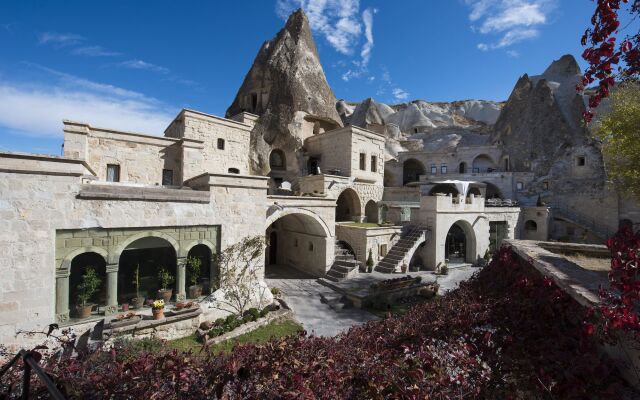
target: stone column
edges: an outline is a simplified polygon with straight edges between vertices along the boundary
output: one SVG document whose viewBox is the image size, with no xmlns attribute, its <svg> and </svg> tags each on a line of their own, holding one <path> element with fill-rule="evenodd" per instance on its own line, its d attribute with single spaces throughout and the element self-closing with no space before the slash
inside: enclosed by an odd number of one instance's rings
<svg viewBox="0 0 640 400">
<path fill-rule="evenodd" d="M 110 264 L 106 266 L 107 284 L 107 303 L 105 307 L 105 315 L 110 315 L 115 314 L 118 310 L 117 292 L 118 280 L 118 276 L 119 264 Z"/>
<path fill-rule="evenodd" d="M 187 257 L 182 257 L 177 259 L 176 285 L 176 301 L 184 301 L 186 298 L 186 267 Z"/>
<path fill-rule="evenodd" d="M 67 269 L 58 269 L 56 272 L 56 323 L 66 323 L 69 319 L 69 279 L 70 271 Z"/>
<path fill-rule="evenodd" d="M 213 292 L 218 288 L 219 280 L 219 274 L 218 265 L 214 258 L 213 254 L 210 263 L 210 291 Z"/>
</svg>

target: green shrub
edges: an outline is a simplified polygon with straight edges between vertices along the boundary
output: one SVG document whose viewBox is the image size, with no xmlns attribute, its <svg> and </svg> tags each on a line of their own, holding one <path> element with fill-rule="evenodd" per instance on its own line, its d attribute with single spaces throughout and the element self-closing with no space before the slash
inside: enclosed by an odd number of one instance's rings
<svg viewBox="0 0 640 400">
<path fill-rule="evenodd" d="M 245 315 L 249 315 L 250 316 L 252 321 L 253 321 L 257 320 L 260 316 L 260 311 L 256 308 L 249 308 L 245 313 Z"/>
<path fill-rule="evenodd" d="M 238 317 L 234 314 L 229 314 L 225 319 L 224 324 L 229 325 L 238 319 Z"/>
<path fill-rule="evenodd" d="M 225 321 L 225 318 L 219 318 L 215 320 L 214 323 L 215 326 L 220 326 L 224 325 Z"/>
<path fill-rule="evenodd" d="M 260 314 L 259 312 L 260 317 L 264 317 L 265 316 L 269 313 L 269 309 L 265 307 L 265 308 L 260 311 Z"/>
<path fill-rule="evenodd" d="M 208 336 L 213 337 L 217 337 L 227 332 L 223 326 L 217 326 L 208 331 Z"/>
<path fill-rule="evenodd" d="M 247 314 L 242 318 L 243 323 L 247 323 L 255 320 L 252 315 L 248 314 Z"/>
</svg>

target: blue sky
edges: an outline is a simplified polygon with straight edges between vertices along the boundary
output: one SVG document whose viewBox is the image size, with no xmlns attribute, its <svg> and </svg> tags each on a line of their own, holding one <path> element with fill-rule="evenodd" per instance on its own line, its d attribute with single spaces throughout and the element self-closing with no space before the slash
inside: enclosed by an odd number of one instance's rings
<svg viewBox="0 0 640 400">
<path fill-rule="evenodd" d="M 183 106 L 222 116 L 234 97 L 262 42 L 273 37 L 282 26 L 287 13 L 303 4 L 308 12 L 325 72 L 336 97 L 356 101 L 371 97 L 383 102 L 396 103 L 416 99 L 439 101 L 470 99 L 506 100 L 519 75 L 541 73 L 552 60 L 571 52 L 577 59 L 582 52 L 579 40 L 595 7 L 591 0 L 336 0 L 172 1 L 67 1 L 61 2 L 24 0 L 0 3 L 0 150 L 59 154 L 62 141 L 62 118 L 85 121 L 94 125 L 159 135 Z"/>
</svg>

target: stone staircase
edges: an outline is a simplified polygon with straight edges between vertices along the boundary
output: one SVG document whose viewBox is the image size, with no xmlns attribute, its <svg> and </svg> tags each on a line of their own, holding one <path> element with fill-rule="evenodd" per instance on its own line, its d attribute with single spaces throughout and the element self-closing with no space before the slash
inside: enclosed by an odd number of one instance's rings
<svg viewBox="0 0 640 400">
<path fill-rule="evenodd" d="M 550 207 L 555 215 L 574 223 L 577 225 L 587 229 L 600 238 L 605 240 L 611 236 L 614 232 L 607 227 L 599 223 L 595 218 L 581 214 L 574 209 L 563 203 L 555 200 Z"/>
<path fill-rule="evenodd" d="M 406 233 L 403 234 L 401 238 L 390 250 L 387 254 L 375 267 L 375 271 L 385 273 L 393 273 L 401 270 L 402 264 L 404 263 L 408 264 L 411 260 L 406 260 L 407 256 L 413 252 L 422 242 L 429 239 L 430 233 L 430 229 L 424 226 L 418 225 L 420 226 L 410 226 L 406 227 Z"/>
<path fill-rule="evenodd" d="M 336 242 L 335 249 L 335 259 L 333 264 L 327 273 L 326 278 L 332 281 L 337 282 L 355 275 L 359 272 L 360 262 L 356 260 L 355 255 L 347 248 L 339 242 Z"/>
</svg>

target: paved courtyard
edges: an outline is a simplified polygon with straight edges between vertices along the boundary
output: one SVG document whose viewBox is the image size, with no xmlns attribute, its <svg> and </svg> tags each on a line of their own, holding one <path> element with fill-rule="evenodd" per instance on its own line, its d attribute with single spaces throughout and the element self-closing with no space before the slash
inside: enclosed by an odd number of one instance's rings
<svg viewBox="0 0 640 400">
<path fill-rule="evenodd" d="M 320 336 L 334 336 L 341 332 L 348 330 L 352 326 L 359 325 L 379 318 L 368 312 L 346 306 L 340 300 L 342 296 L 331 289 L 319 283 L 314 277 L 306 275 L 297 270 L 281 266 L 270 266 L 266 272 L 266 281 L 269 286 L 279 288 L 283 293 L 284 299 L 294 312 L 295 318 L 302 324 L 309 334 Z"/>
<path fill-rule="evenodd" d="M 283 266 L 271 266 L 266 269 L 266 281 L 269 286 L 279 288 L 283 293 L 283 298 L 292 309 L 297 320 L 302 324 L 309 334 L 313 334 L 317 336 L 334 336 L 341 332 L 348 330 L 352 326 L 359 325 L 378 318 L 369 312 L 348 306 L 341 301 L 342 295 L 330 288 L 319 283 L 315 278 L 295 269 Z M 438 276 L 430 272 L 421 272 L 416 274 L 423 276 L 423 281 L 432 281 L 437 280 L 440 285 L 439 295 L 457 287 L 460 282 L 469 279 L 477 269 L 467 265 L 461 265 L 450 268 L 448 275 Z M 353 280 L 343 281 L 343 284 L 351 281 L 356 285 L 369 284 L 374 281 L 388 279 L 396 276 L 386 274 L 375 273 L 371 274 L 361 274 Z"/>
</svg>

